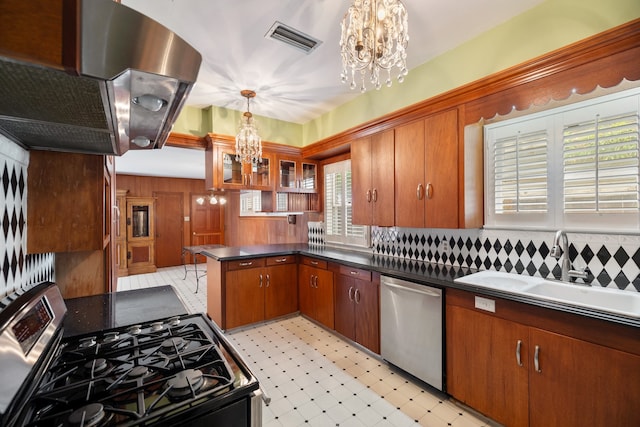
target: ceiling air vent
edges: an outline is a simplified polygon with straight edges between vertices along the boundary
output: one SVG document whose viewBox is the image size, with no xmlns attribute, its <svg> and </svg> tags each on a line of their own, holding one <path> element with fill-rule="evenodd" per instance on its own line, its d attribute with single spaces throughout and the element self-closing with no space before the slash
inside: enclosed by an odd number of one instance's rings
<svg viewBox="0 0 640 427">
<path fill-rule="evenodd" d="M 308 54 L 323 42 L 284 24 L 280 22 L 276 21 L 264 37 L 275 39 L 301 50 Z"/>
</svg>

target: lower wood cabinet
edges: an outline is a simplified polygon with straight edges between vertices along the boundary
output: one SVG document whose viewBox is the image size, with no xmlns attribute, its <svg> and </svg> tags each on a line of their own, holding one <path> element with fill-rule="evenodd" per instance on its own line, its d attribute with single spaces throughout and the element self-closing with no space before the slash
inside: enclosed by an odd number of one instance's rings
<svg viewBox="0 0 640 427">
<path fill-rule="evenodd" d="M 333 273 L 327 269 L 327 263 L 326 261 L 308 257 L 301 257 L 300 261 L 298 274 L 299 286 L 299 308 L 301 313 L 319 322 L 329 328 L 334 330 L 334 292 Z"/>
<path fill-rule="evenodd" d="M 495 313 L 484 312 L 475 308 L 475 294 L 448 289 L 446 297 L 447 363 L 447 392 L 455 398 L 502 424 L 510 426 L 623 426 L 640 425 L 640 412 L 637 407 L 640 397 L 640 341 L 635 328 L 625 326 L 499 299 L 495 299 Z"/>
<path fill-rule="evenodd" d="M 380 275 L 369 271 L 336 264 L 330 267 L 334 270 L 335 286 L 335 330 L 339 333 L 376 353 L 380 353 L 379 299 L 379 291 Z"/>
<path fill-rule="evenodd" d="M 222 329 L 229 329 L 261 321 L 296 312 L 298 308 L 297 267 L 295 255 L 282 256 L 220 262 L 211 259 L 207 259 L 207 313 Z"/>
</svg>

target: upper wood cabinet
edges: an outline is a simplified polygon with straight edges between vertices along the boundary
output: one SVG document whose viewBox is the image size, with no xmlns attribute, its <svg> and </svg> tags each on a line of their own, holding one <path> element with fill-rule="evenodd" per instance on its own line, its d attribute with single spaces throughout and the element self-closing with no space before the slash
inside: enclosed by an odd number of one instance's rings
<svg viewBox="0 0 640 427">
<path fill-rule="evenodd" d="M 36 253 L 102 250 L 105 233 L 105 210 L 110 210 L 111 206 L 105 206 L 106 199 L 104 181 L 105 156 L 76 154 L 31 150 L 28 170 L 27 219 L 29 231 L 27 235 L 27 253 Z"/>
<path fill-rule="evenodd" d="M 273 158 L 270 154 L 263 153 L 262 160 L 256 163 L 246 163 L 244 164 L 237 160 L 233 148 L 228 148 L 218 147 L 219 151 L 217 172 L 219 175 L 220 188 L 231 189 L 242 189 L 273 190 L 272 172 Z"/>
<path fill-rule="evenodd" d="M 276 187 L 277 192 L 290 192 L 313 193 L 318 191 L 318 164 L 312 161 L 308 161 L 298 157 L 283 157 L 279 156 L 277 159 L 276 170 L 277 168 Z"/>
<path fill-rule="evenodd" d="M 115 199 L 115 185 L 114 158 L 107 156 L 31 150 L 27 178 L 27 254 L 56 253 L 56 282 L 65 298 L 70 298 L 104 293 L 114 291 L 117 284 L 115 270 L 114 237 L 116 233 L 116 217 L 111 210 Z"/>
<path fill-rule="evenodd" d="M 351 143 L 352 198 L 353 214 L 352 220 L 353 224 L 367 225 L 394 226 L 394 130 L 388 130 L 374 135 L 358 139 Z"/>
<path fill-rule="evenodd" d="M 449 110 L 418 121 L 395 128 L 395 226 L 421 228 L 459 228 L 459 186 L 458 123 L 456 110 Z"/>
</svg>

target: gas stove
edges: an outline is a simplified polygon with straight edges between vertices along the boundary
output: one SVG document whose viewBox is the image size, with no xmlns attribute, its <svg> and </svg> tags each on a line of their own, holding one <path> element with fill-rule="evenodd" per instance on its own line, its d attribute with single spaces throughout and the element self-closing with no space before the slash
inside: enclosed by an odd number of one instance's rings
<svg viewBox="0 0 640 427">
<path fill-rule="evenodd" d="M 261 425 L 261 405 L 259 384 L 236 352 L 213 323 L 202 314 L 176 316 L 63 339 L 61 322 L 66 310 L 58 289 L 54 284 L 39 286 L 39 291 L 26 294 L 9 307 L 18 306 L 8 314 L 6 308 L 1 314 L 0 349 L 10 355 L 0 359 L 0 389 L 14 397 L 9 401 L 0 401 L 3 426 L 76 426 L 80 427 L 125 426 L 176 426 L 180 425 L 235 426 Z M 14 372 L 20 380 L 20 384 L 6 382 Z"/>
</svg>

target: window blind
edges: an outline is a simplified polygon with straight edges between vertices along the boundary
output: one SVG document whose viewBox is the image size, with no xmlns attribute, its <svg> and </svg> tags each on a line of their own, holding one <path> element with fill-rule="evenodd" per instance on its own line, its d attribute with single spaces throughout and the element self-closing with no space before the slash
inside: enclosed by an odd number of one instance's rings
<svg viewBox="0 0 640 427">
<path fill-rule="evenodd" d="M 359 225 L 352 225 L 352 185 L 351 164 L 350 160 L 327 164 L 324 168 L 325 192 L 325 238 L 328 243 L 332 243 L 347 244 L 367 247 L 369 243 L 368 233 L 369 233 L 368 227 Z"/>
<path fill-rule="evenodd" d="M 547 174 L 547 150 L 549 138 L 546 129 L 527 133 L 518 132 L 512 135 L 496 139 L 494 146 L 494 189 L 495 214 L 547 212 L 548 208 L 547 196 L 548 189 Z"/>
<path fill-rule="evenodd" d="M 597 212 L 618 213 L 637 212 L 640 207 L 639 162 L 639 126 L 638 113 L 635 111 L 607 117 L 596 115 L 594 119 L 585 122 L 568 124 L 563 129 L 563 162 L 564 212 L 569 213 L 593 213 Z"/>
</svg>

